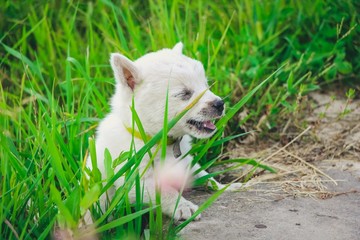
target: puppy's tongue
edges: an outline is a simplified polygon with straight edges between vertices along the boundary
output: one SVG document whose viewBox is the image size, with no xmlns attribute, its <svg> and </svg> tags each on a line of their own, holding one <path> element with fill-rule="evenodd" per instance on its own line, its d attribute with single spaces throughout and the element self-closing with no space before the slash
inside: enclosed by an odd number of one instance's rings
<svg viewBox="0 0 360 240">
<path fill-rule="evenodd" d="M 203 123 L 203 127 L 208 129 L 215 130 L 216 128 L 216 126 L 210 121 L 204 121 Z"/>
</svg>

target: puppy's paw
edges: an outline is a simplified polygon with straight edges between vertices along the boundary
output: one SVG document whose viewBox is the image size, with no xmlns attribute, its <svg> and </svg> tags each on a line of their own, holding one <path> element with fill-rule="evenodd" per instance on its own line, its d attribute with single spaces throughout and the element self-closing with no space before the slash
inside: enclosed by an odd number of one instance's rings
<svg viewBox="0 0 360 240">
<path fill-rule="evenodd" d="M 212 189 L 213 190 L 217 191 L 222 189 L 226 187 L 227 185 L 228 184 L 223 184 L 216 181 L 215 179 L 211 178 L 208 182 L 208 187 Z M 243 184 L 241 183 L 233 183 L 228 186 L 225 191 L 235 191 L 240 190 L 243 186 Z"/>
<path fill-rule="evenodd" d="M 198 209 L 198 206 L 187 200 L 183 199 L 184 200 L 180 200 L 180 201 L 174 215 L 174 220 L 176 221 L 180 221 L 189 219 Z M 194 221 L 200 220 L 201 216 L 201 214 L 200 214 L 195 217 Z"/>
<path fill-rule="evenodd" d="M 233 183 L 225 190 L 228 191 L 236 191 L 241 189 L 244 185 L 241 183 Z"/>
</svg>

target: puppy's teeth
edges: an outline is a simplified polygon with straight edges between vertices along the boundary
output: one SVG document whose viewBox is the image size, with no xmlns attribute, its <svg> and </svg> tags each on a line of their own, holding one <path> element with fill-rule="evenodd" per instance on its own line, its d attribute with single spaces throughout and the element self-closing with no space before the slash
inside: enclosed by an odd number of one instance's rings
<svg viewBox="0 0 360 240">
<path fill-rule="evenodd" d="M 216 127 L 211 121 L 204 121 L 203 123 L 203 127 L 209 129 L 213 130 L 217 128 Z"/>
</svg>

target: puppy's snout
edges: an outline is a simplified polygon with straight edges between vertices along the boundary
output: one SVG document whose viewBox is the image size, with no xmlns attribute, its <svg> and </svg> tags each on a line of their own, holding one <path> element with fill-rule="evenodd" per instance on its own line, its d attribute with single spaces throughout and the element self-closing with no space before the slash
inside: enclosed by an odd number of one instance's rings
<svg viewBox="0 0 360 240">
<path fill-rule="evenodd" d="M 220 99 L 221 100 L 217 100 L 213 101 L 212 106 L 220 113 L 222 113 L 224 109 L 224 101 Z"/>
</svg>

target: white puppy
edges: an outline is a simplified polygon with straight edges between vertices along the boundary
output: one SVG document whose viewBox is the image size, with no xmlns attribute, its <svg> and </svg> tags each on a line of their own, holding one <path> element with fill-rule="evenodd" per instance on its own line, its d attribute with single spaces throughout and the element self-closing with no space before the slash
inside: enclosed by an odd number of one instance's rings
<svg viewBox="0 0 360 240">
<path fill-rule="evenodd" d="M 175 139 L 174 143 L 167 146 L 167 152 L 165 160 L 165 166 L 160 166 L 160 156 L 155 156 L 154 168 L 148 169 L 143 179 L 145 202 L 155 202 L 155 191 L 156 181 L 162 185 L 161 200 L 163 213 L 169 216 L 174 216 L 175 220 L 183 220 L 188 218 L 199 208 L 194 204 L 181 196 L 176 211 L 175 207 L 179 195 L 179 191 L 189 179 L 188 174 L 192 159 L 190 155 L 184 156 L 191 148 L 191 136 L 197 138 L 207 138 L 213 135 L 216 129 L 212 121 L 222 116 L 224 111 L 224 102 L 209 90 L 203 66 L 201 63 L 182 54 L 183 43 L 177 43 L 173 49 L 165 49 L 145 55 L 133 62 L 121 54 L 113 53 L 110 60 L 116 81 L 116 90 L 111 101 L 111 111 L 98 127 L 96 141 L 97 165 L 105 179 L 104 150 L 108 149 L 113 159 L 117 158 L 121 152 L 129 151 L 132 138 L 132 113 L 130 108 L 134 97 L 135 107 L 147 135 L 152 136 L 159 132 L 163 127 L 164 115 L 167 90 L 168 92 L 168 119 L 171 120 L 199 95 L 205 91 L 204 95 L 168 133 L 168 139 Z M 134 136 L 134 140 L 137 151 L 144 145 L 144 141 L 139 137 Z M 148 165 L 149 156 L 145 155 L 140 166 L 141 171 Z M 123 186 L 123 178 L 119 178 L 114 184 L 115 189 Z M 190 169 L 191 174 L 200 168 L 196 165 Z M 208 174 L 203 171 L 194 176 L 196 178 Z M 225 187 L 212 179 L 219 188 Z M 231 189 L 239 188 L 241 184 L 230 187 Z M 114 188 L 107 193 L 112 197 Z M 91 162 L 88 158 L 87 166 L 91 168 Z M 135 194 L 133 190 L 131 198 L 135 199 Z M 122 166 L 116 166 L 115 172 Z"/>
</svg>

